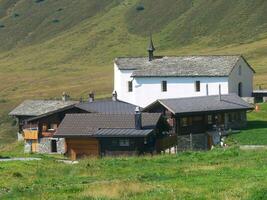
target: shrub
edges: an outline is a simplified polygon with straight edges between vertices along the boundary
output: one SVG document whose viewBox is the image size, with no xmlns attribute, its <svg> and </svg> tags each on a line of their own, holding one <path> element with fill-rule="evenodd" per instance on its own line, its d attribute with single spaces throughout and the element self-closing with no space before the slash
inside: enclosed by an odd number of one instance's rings
<svg viewBox="0 0 267 200">
<path fill-rule="evenodd" d="M 46 1 L 44 0 L 35 0 L 35 3 L 40 3 Z"/>
<path fill-rule="evenodd" d="M 136 8 L 137 11 L 143 11 L 145 9 L 143 5 L 138 5 Z"/>
<path fill-rule="evenodd" d="M 14 172 L 13 175 L 13 177 L 20 178 L 24 176 L 19 172 Z"/>
<path fill-rule="evenodd" d="M 0 24 L 0 28 L 4 28 L 5 26 L 6 25 Z"/>
<path fill-rule="evenodd" d="M 15 18 L 21 16 L 17 13 L 13 13 L 15 14 L 13 15 Z"/>
<path fill-rule="evenodd" d="M 58 23 L 60 21 L 57 19 L 53 19 L 52 22 L 54 23 Z"/>
</svg>

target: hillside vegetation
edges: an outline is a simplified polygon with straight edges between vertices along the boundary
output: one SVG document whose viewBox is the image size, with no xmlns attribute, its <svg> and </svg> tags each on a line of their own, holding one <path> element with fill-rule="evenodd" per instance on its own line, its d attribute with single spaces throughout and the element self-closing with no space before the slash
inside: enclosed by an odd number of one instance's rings
<svg viewBox="0 0 267 200">
<path fill-rule="evenodd" d="M 58 1 L 52 0 L 0 0 L 0 123 L 0 139 L 3 143 L 6 137 L 7 129 L 11 129 L 6 115 L 16 104 L 25 99 L 51 98 L 60 96 L 64 90 L 77 98 L 81 96 L 85 97 L 90 90 L 94 90 L 98 97 L 110 96 L 113 86 L 112 60 L 117 56 L 135 56 L 146 55 L 146 49 L 149 32 L 153 33 L 158 55 L 209 54 L 244 54 L 248 61 L 257 70 L 255 85 L 260 84 L 267 88 L 267 59 L 266 55 L 267 51 L 267 0 L 238 0 L 234 1 L 216 0 L 143 0 L 62 0 Z"/>
<path fill-rule="evenodd" d="M 169 155 L 149 157 L 135 157 L 92 159 L 81 160 L 79 164 L 71 165 L 57 162 L 55 159 L 43 156 L 41 161 L 31 161 L 25 162 L 17 161 L 1 163 L 0 178 L 0 199 L 7 199 L 106 199 L 159 199 L 205 199 L 209 200 L 224 199 L 239 200 L 237 199 L 252 200 L 266 199 L 267 192 L 266 188 L 267 180 L 266 150 L 252 151 L 243 151 L 233 148 L 224 150 L 219 149 L 208 152 L 188 152 L 175 155 Z"/>
</svg>

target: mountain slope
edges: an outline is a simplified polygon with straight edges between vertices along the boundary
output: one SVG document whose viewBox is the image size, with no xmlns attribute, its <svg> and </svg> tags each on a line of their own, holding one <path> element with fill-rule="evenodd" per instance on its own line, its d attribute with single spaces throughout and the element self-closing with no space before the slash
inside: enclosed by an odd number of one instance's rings
<svg viewBox="0 0 267 200">
<path fill-rule="evenodd" d="M 267 62 L 267 15 L 265 11 L 267 7 L 267 2 L 263 0 L 238 0 L 234 1 L 216 0 L 147 0 L 143 1 L 135 0 L 62 0 L 58 1 L 52 0 L 0 0 L 0 118 L 0 140 L 7 128 L 10 128 L 6 115 L 9 110 L 22 100 L 28 98 L 51 98 L 60 95 L 64 90 L 77 98 L 81 96 L 85 97 L 90 90 L 94 90 L 98 97 L 109 96 L 113 87 L 112 83 L 113 79 L 112 62 L 115 56 L 135 56 L 146 55 L 146 50 L 148 35 L 152 30 L 158 55 L 205 54 L 243 54 L 257 71 L 255 85 L 262 84 L 267 88 L 267 70 L 265 66 Z"/>
</svg>

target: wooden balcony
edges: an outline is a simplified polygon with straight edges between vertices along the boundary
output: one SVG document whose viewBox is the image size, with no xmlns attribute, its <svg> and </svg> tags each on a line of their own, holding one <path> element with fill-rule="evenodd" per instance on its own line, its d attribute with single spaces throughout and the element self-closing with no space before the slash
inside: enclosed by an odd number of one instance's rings
<svg viewBox="0 0 267 200">
<path fill-rule="evenodd" d="M 38 138 L 38 130 L 28 129 L 24 129 L 23 132 L 25 141 L 26 140 L 37 140 Z"/>
<path fill-rule="evenodd" d="M 55 135 L 56 130 L 50 130 L 46 131 L 43 131 L 42 133 L 42 137 L 53 137 L 54 133 Z"/>
</svg>

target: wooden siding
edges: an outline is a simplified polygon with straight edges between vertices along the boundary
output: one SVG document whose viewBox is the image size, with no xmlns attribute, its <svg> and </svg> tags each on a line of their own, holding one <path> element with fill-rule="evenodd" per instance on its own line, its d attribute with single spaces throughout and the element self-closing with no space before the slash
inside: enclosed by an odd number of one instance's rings
<svg viewBox="0 0 267 200">
<path fill-rule="evenodd" d="M 23 131 L 24 135 L 24 139 L 27 140 L 37 140 L 38 138 L 38 130 L 36 130 L 24 129 Z"/>
<path fill-rule="evenodd" d="M 38 152 L 38 140 L 32 140 L 32 152 Z"/>
<path fill-rule="evenodd" d="M 90 138 L 88 139 L 66 139 L 67 150 L 69 157 L 70 155 L 71 160 L 75 160 L 80 157 L 87 156 L 99 156 L 99 143 L 98 139 L 94 138 Z"/>
</svg>

